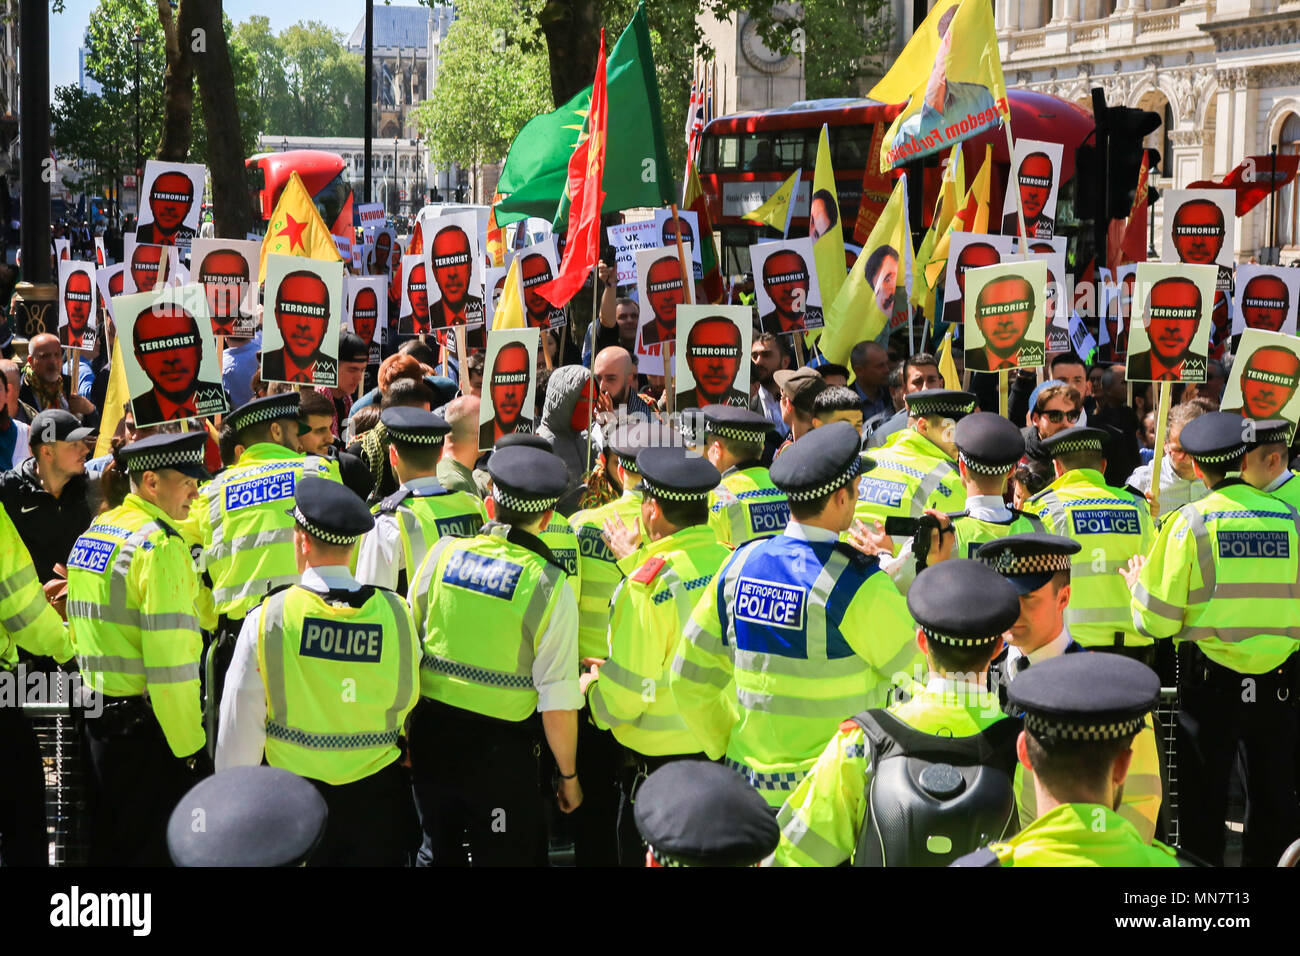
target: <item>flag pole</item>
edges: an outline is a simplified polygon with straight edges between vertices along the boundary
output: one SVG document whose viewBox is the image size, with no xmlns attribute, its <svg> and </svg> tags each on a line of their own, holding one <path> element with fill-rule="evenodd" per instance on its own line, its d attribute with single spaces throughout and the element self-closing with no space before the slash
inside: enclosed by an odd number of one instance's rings
<svg viewBox="0 0 1300 956">
<path fill-rule="evenodd" d="M 594 371 L 596 323 L 600 322 L 599 305 L 601 289 L 597 267 L 592 269 L 591 275 L 593 288 L 592 339 L 592 367 L 589 371 L 588 386 L 587 447 L 583 476 L 585 482 L 589 477 L 593 468 L 591 460 L 596 394 Z M 548 369 L 552 366 L 543 342 L 543 349 Z"/>
<path fill-rule="evenodd" d="M 693 271 L 685 258 L 684 249 L 681 239 L 681 221 L 676 203 L 671 203 L 670 207 L 675 227 L 675 242 L 683 285 L 685 303 L 694 304 Z M 675 411 L 675 384 L 672 365 L 675 346 L 675 337 L 665 343 L 664 368 L 668 407 L 670 412 Z M 676 325 L 674 322 L 674 337 Z"/>
<path fill-rule="evenodd" d="M 1151 481 L 1149 492 L 1149 510 L 1153 519 L 1159 516 L 1159 508 L 1160 479 L 1166 432 L 1170 408 L 1171 396 L 1170 383 L 1166 381 L 1159 384 L 1157 417 Z"/>
<path fill-rule="evenodd" d="M 216 341 L 218 357 L 217 369 L 224 369 L 225 334 L 220 334 L 216 336 Z M 219 428 L 222 422 L 222 413 L 217 413 L 214 418 L 215 425 Z"/>
<path fill-rule="evenodd" d="M 1007 118 L 1002 124 L 1008 147 L 1010 176 L 1008 188 L 1012 190 L 1016 204 L 1018 226 L 1021 248 L 1020 253 L 1022 257 L 1028 254 L 1028 236 L 1019 184 L 1018 174 L 1014 160 L 1014 146 L 1010 126 L 1010 113 L 1008 108 Z M 1009 418 L 1009 372 L 1005 368 L 998 372 L 999 379 L 998 386 L 999 414 L 1003 417 Z"/>
</svg>

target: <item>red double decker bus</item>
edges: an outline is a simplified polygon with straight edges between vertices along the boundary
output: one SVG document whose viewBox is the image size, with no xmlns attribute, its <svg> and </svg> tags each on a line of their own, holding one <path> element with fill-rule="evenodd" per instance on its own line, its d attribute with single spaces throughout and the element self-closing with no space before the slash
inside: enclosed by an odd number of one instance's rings
<svg viewBox="0 0 1300 956">
<path fill-rule="evenodd" d="M 317 150 L 292 150 L 257 154 L 246 160 L 247 183 L 255 217 L 255 230 L 264 233 L 275 206 L 293 171 L 298 172 L 320 215 L 333 234 L 351 239 L 354 235 L 353 214 L 353 194 L 342 157 L 334 153 Z"/>
</svg>

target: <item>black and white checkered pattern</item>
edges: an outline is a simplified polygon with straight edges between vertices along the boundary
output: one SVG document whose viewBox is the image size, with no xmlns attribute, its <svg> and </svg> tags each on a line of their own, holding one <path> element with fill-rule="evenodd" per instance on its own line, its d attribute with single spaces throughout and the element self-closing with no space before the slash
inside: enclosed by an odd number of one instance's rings
<svg viewBox="0 0 1300 956">
<path fill-rule="evenodd" d="M 298 418 L 299 400 L 297 392 L 283 393 L 284 400 L 275 402 L 262 404 L 255 408 L 244 407 L 237 409 L 228 416 L 227 421 L 232 430 L 237 432 L 251 426 L 265 422 L 288 418 Z"/>
<path fill-rule="evenodd" d="M 492 496 L 498 503 L 518 513 L 539 513 L 552 509 L 559 497 L 537 498 L 521 497 L 502 488 L 499 481 L 494 481 Z"/>
<path fill-rule="evenodd" d="M 753 443 L 762 443 L 765 439 L 766 429 L 760 427 L 751 429 L 714 423 L 708 423 L 706 429 L 707 434 L 713 434 L 725 438 L 737 441 Z"/>
<path fill-rule="evenodd" d="M 922 630 L 930 640 L 943 644 L 962 647 L 971 647 L 981 645 L 990 645 L 1001 635 L 995 634 L 988 637 L 966 638 L 959 638 L 937 632 L 921 624 Z"/>
<path fill-rule="evenodd" d="M 1220 450 L 1213 453 L 1199 454 L 1193 454 L 1189 453 L 1195 462 L 1214 464 L 1229 462 L 1234 462 L 1247 453 L 1248 447 L 1244 442 L 1226 450 Z"/>
<path fill-rule="evenodd" d="M 811 488 L 791 490 L 785 488 L 781 489 L 790 501 L 812 501 L 826 496 L 850 482 L 862 469 L 864 460 L 862 455 L 855 454 L 848 463 L 846 469 L 837 476 L 832 478 L 820 485 Z"/>
<path fill-rule="evenodd" d="M 342 535 L 335 532 L 325 530 L 314 524 L 307 518 L 300 508 L 295 505 L 292 513 L 297 523 L 306 533 L 327 543 L 338 545 L 349 545 L 357 542 L 362 535 Z"/>
<path fill-rule="evenodd" d="M 1103 741 L 1121 739 L 1136 734 L 1144 724 L 1144 717 L 1138 717 L 1106 724 L 1087 724 L 1069 723 L 1039 714 L 1027 713 L 1025 717 L 1025 728 L 1037 738 L 1046 736 L 1075 741 Z"/>
<path fill-rule="evenodd" d="M 661 500 L 685 502 L 690 501 L 705 501 L 713 489 L 705 489 L 701 491 L 687 490 L 655 484 L 649 477 L 642 475 L 641 487 L 644 495 Z"/>
<path fill-rule="evenodd" d="M 125 453 L 126 461 L 128 470 L 141 472 L 151 470 L 175 467 L 179 465 L 202 465 L 204 461 L 203 447 L 199 447 L 191 450 L 179 450 L 131 455 L 129 452 Z"/>
<path fill-rule="evenodd" d="M 1286 443 L 1291 425 L 1285 421 L 1280 424 L 1269 427 L 1256 427 L 1254 438 L 1254 445 L 1276 443 Z"/>
<path fill-rule="evenodd" d="M 1049 447 L 1050 454 L 1054 457 L 1059 457 L 1060 455 L 1078 452 L 1102 452 L 1102 443 L 1099 437 L 1084 435 L 1066 439 L 1053 443 Z"/>
<path fill-rule="evenodd" d="M 999 464 L 980 461 L 971 458 L 964 452 L 959 450 L 959 459 L 964 462 L 969 470 L 978 474 L 989 475 L 1000 475 L 1012 470 L 1016 466 L 1016 461 Z"/>
<path fill-rule="evenodd" d="M 445 436 L 439 433 L 419 432 L 413 432 L 396 429 L 390 426 L 385 426 L 388 435 L 391 439 L 400 443 L 427 445 L 435 445 L 442 444 Z"/>
<path fill-rule="evenodd" d="M 958 415 L 962 416 L 973 413 L 976 407 L 976 402 L 955 403 L 948 397 L 917 397 L 915 393 L 907 398 L 906 403 L 909 415 L 913 417 L 921 417 L 931 415 L 940 415 L 949 416 Z"/>
<path fill-rule="evenodd" d="M 1066 554 L 1041 554 L 1017 555 L 1008 550 L 1000 551 L 990 563 L 991 567 L 1004 576 L 1013 576 L 1068 571 L 1071 567 L 1070 556 Z"/>
</svg>

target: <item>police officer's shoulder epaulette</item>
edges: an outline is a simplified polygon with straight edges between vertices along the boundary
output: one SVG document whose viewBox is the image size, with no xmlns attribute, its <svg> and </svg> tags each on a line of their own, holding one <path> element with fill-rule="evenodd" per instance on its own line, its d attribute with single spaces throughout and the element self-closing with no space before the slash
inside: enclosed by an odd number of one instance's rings
<svg viewBox="0 0 1300 956">
<path fill-rule="evenodd" d="M 949 866 L 965 868 L 970 867 L 1001 867 L 1001 861 L 991 849 L 986 847 L 974 851 L 963 856 L 952 862 Z"/>
<path fill-rule="evenodd" d="M 640 566 L 631 576 L 631 580 L 647 585 L 651 584 L 662 569 L 666 565 L 666 561 L 660 557 L 653 557 Z"/>
<path fill-rule="evenodd" d="M 170 525 L 164 521 L 156 519 L 156 523 L 163 532 L 165 537 L 173 537 L 180 538 L 182 537 L 179 532 Z"/>
<path fill-rule="evenodd" d="M 846 542 L 837 541 L 834 546 L 836 550 L 848 558 L 852 566 L 859 571 L 865 573 L 877 569 L 879 564 L 878 558 L 874 555 L 868 555 L 859 550 Z"/>
<path fill-rule="evenodd" d="M 1045 497 L 1052 492 L 1052 488 L 1045 488 L 1026 499 L 1027 502 L 1032 503 L 1037 502 Z"/>
<path fill-rule="evenodd" d="M 383 499 L 379 504 L 379 513 L 390 514 L 395 513 L 403 501 L 412 494 L 411 489 L 407 488 L 399 488 L 399 489 Z"/>
</svg>

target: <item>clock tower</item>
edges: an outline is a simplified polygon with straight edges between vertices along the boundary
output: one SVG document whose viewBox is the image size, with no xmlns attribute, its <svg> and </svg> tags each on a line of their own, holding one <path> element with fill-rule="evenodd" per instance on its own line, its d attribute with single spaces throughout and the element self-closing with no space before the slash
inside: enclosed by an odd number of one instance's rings
<svg viewBox="0 0 1300 956">
<path fill-rule="evenodd" d="M 763 43 L 754 20 L 742 12 L 725 21 L 703 12 L 697 20 L 702 31 L 715 52 L 717 67 L 716 115 L 753 110 L 784 107 L 805 98 L 804 58 L 799 52 L 783 55 L 775 53 Z M 799 9 L 795 4 L 777 4 L 778 16 L 783 8 L 792 15 Z"/>
</svg>

